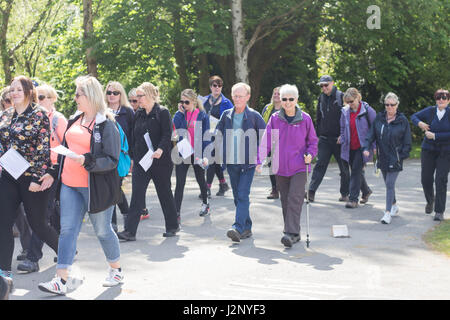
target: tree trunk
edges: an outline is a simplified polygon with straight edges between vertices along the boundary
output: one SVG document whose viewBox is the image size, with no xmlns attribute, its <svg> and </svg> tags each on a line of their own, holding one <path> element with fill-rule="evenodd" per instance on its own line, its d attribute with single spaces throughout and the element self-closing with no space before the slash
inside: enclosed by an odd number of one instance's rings
<svg viewBox="0 0 450 320">
<path fill-rule="evenodd" d="M 86 55 L 87 73 L 95 77 L 99 76 L 98 75 L 97 66 L 97 62 L 93 54 L 93 50 L 92 45 L 94 36 L 93 17 L 92 0 L 83 0 L 83 28 L 84 32 L 83 37 L 84 42 L 87 47 L 86 50 Z"/>
<path fill-rule="evenodd" d="M 201 54 L 199 57 L 199 73 L 200 71 L 199 80 L 199 94 L 203 96 L 208 95 L 210 90 L 209 89 L 209 69 L 208 58 L 207 54 Z"/>
<path fill-rule="evenodd" d="M 5 80 L 5 85 L 9 85 L 12 79 L 12 72 L 13 62 L 12 58 L 9 53 L 7 42 L 7 34 L 10 16 L 13 4 L 13 0 L 7 3 L 7 5 L 4 10 L 1 11 L 2 19 L 0 29 L 0 44 L 1 58 L 2 64 Z"/>
<path fill-rule="evenodd" d="M 248 60 L 248 49 L 245 43 L 244 25 L 242 11 L 242 0 L 231 0 L 232 22 L 232 30 L 234 46 L 235 71 L 236 77 L 236 81 L 248 83 L 249 75 L 247 62 Z"/>
</svg>

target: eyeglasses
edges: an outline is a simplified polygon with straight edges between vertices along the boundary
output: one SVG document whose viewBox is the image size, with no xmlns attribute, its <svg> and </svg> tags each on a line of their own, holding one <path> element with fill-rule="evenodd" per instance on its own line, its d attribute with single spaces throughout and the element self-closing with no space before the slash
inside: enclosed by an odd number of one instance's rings
<svg viewBox="0 0 450 320">
<path fill-rule="evenodd" d="M 320 84 L 320 86 L 321 88 L 326 87 L 330 86 L 329 85 L 329 83 L 325 84 Z"/>
<path fill-rule="evenodd" d="M 180 100 L 179 103 L 182 104 L 189 105 L 190 103 L 190 101 L 188 100 Z"/>
<path fill-rule="evenodd" d="M 435 99 L 436 101 L 441 100 L 447 100 L 449 99 L 449 95 L 445 93 L 440 93 L 442 94 L 437 94 L 435 97 Z"/>
<path fill-rule="evenodd" d="M 294 98 L 282 98 L 281 100 L 285 102 L 289 100 L 291 102 L 292 102 L 296 99 Z"/>
<path fill-rule="evenodd" d="M 346 101 L 346 104 L 351 104 L 355 101 L 353 100 L 351 101 Z"/>
<path fill-rule="evenodd" d="M 76 93 L 75 96 L 77 99 L 81 96 L 86 96 L 84 94 Z"/>
<path fill-rule="evenodd" d="M 118 91 L 106 91 L 106 95 L 111 95 L 114 94 L 112 95 L 117 96 L 121 93 Z"/>
<path fill-rule="evenodd" d="M 50 97 L 43 95 L 39 95 L 38 98 L 40 101 L 44 100 L 46 98 L 50 98 Z"/>
<path fill-rule="evenodd" d="M 385 103 L 385 106 L 388 107 L 394 107 L 398 104 L 393 104 Z"/>
<path fill-rule="evenodd" d="M 135 99 L 132 99 L 128 101 L 131 103 L 135 103 L 139 102 Z"/>
<path fill-rule="evenodd" d="M 145 94 L 139 95 L 141 94 L 137 94 L 136 97 L 139 99 L 145 96 Z"/>
<path fill-rule="evenodd" d="M 212 87 L 217 88 L 217 87 L 220 88 L 224 85 L 218 84 L 212 84 Z"/>
</svg>

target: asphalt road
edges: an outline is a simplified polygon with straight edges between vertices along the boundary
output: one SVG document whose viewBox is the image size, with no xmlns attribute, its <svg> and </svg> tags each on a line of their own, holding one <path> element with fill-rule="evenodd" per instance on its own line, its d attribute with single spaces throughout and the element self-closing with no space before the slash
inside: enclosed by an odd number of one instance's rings
<svg viewBox="0 0 450 320">
<path fill-rule="evenodd" d="M 121 243 L 121 260 L 125 278 L 122 286 L 111 288 L 101 287 L 107 272 L 107 266 L 103 253 L 89 221 L 85 222 L 78 241 L 78 252 L 73 268 L 84 277 L 82 284 L 64 296 L 55 296 L 39 291 L 37 283 L 51 279 L 55 273 L 54 254 L 48 247 L 44 246 L 44 257 L 40 262 L 40 272 L 20 275 L 16 269 L 18 261 L 13 262 L 15 290 L 9 299 L 65 300 L 156 299 L 220 300 L 237 299 L 261 300 L 322 299 L 328 300 L 351 299 L 450 299 L 450 258 L 432 251 L 423 242 L 422 235 L 439 223 L 424 213 L 425 202 L 420 182 L 420 162 L 416 160 L 406 161 L 397 183 L 397 200 L 400 208 L 399 217 L 395 217 L 389 226 L 379 223 L 384 208 L 385 188 L 382 179 L 374 176 L 372 166 L 367 169 L 366 176 L 373 193 L 368 203 L 355 209 L 346 209 L 343 202 L 338 202 L 339 176 L 336 164 L 330 164 L 327 174 L 316 195 L 316 200 L 310 207 L 310 248 L 306 248 L 306 212 L 304 204 L 301 222 L 303 240 L 286 250 L 280 242 L 283 226 L 280 201 L 265 199 L 269 192 L 270 182 L 268 176 L 255 176 L 251 193 L 251 216 L 253 220 L 253 237 L 235 245 L 225 235 L 234 220 L 234 206 L 231 190 L 223 197 L 215 197 L 219 182 L 214 182 L 212 189 L 211 215 L 205 218 L 197 216 L 202 202 L 198 199 L 199 189 L 190 168 L 184 196 L 181 232 L 175 238 L 163 238 L 164 223 L 161 209 L 152 182 L 147 193 L 147 203 L 152 217 L 140 223 L 136 242 Z M 347 225 L 350 238 L 332 238 L 331 225 Z M 16 239 L 15 256 L 20 252 L 20 242 Z M 125 187 L 130 197 L 129 180 Z"/>
</svg>

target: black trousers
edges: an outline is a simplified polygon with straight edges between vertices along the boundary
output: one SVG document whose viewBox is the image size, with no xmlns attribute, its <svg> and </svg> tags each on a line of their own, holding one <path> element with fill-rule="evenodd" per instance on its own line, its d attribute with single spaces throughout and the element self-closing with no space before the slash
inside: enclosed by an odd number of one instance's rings
<svg viewBox="0 0 450 320">
<path fill-rule="evenodd" d="M 173 164 L 161 166 L 152 166 L 146 173 L 138 163 L 133 167 L 132 176 L 132 195 L 127 220 L 126 218 L 125 230 L 129 232 L 133 235 L 136 235 L 142 211 L 145 207 L 145 199 L 147 187 L 152 179 L 153 181 L 165 220 L 165 225 L 166 231 L 171 231 L 178 228 L 177 214 L 173 194 L 171 188 L 171 176 L 173 168 Z"/>
<path fill-rule="evenodd" d="M 207 168 L 206 173 L 206 177 L 207 175 L 206 181 L 208 185 L 211 185 L 214 179 L 214 175 L 216 175 L 219 180 L 219 181 L 224 179 L 224 175 L 223 172 L 222 167 L 220 164 L 214 163 Z"/>
<path fill-rule="evenodd" d="M 317 161 L 314 167 L 309 188 L 310 191 L 316 192 L 324 177 L 330 160 L 333 155 L 338 164 L 340 172 L 340 192 L 342 196 L 347 196 L 349 193 L 350 178 L 350 174 L 348 165 L 345 161 L 341 160 L 341 145 L 336 143 L 337 139 L 338 138 L 319 136 L 318 148 Z"/>
<path fill-rule="evenodd" d="M 19 230 L 20 241 L 22 248 L 22 250 L 29 250 L 30 243 L 32 238 L 32 234 L 24 211 L 23 204 L 21 203 L 18 208 L 17 211 L 17 217 L 15 221 L 15 227 L 16 225 L 18 232 Z"/>
<path fill-rule="evenodd" d="M 359 197 L 360 191 L 361 190 L 363 196 L 369 194 L 371 190 L 370 189 L 365 178 L 364 165 L 362 150 L 361 148 L 357 150 L 350 150 L 350 156 L 348 165 L 350 166 L 351 170 L 350 181 L 350 185 L 349 200 L 352 201 L 357 202 Z"/>
<path fill-rule="evenodd" d="M 117 225 L 117 219 L 116 208 L 119 207 L 121 214 L 127 214 L 129 209 L 129 206 L 128 201 L 124 192 L 122 188 L 123 182 L 125 178 L 126 177 L 121 177 L 120 181 L 121 201 L 116 205 L 118 206 L 114 206 L 112 218 L 112 223 Z M 144 208 L 145 206 L 145 201 L 144 203 Z"/>
<path fill-rule="evenodd" d="M 447 188 L 448 176 L 450 165 L 450 151 L 431 151 L 422 149 L 421 154 L 421 181 L 425 197 L 428 203 L 435 201 L 434 211 L 437 213 L 444 213 L 446 206 Z M 436 187 L 436 194 L 434 191 L 434 183 Z"/>
<path fill-rule="evenodd" d="M 0 269 L 10 271 L 11 269 L 12 258 L 14 249 L 14 241 L 12 229 L 14 222 L 17 217 L 17 209 L 22 201 L 25 213 L 31 230 L 57 253 L 58 247 L 58 236 L 55 230 L 49 226 L 46 220 L 48 199 L 49 189 L 41 192 L 33 192 L 27 191 L 31 182 L 31 177 L 27 177 L 22 175 L 17 181 L 3 170 L 0 180 L 0 203 L 2 207 L 0 215 Z"/>
<path fill-rule="evenodd" d="M 207 188 L 205 178 L 205 170 L 201 166 L 197 164 L 193 164 L 193 156 L 191 156 L 191 164 L 187 164 L 183 163 L 176 165 L 176 185 L 174 197 L 175 201 L 176 209 L 177 213 L 179 213 L 181 208 L 186 180 L 187 173 L 190 166 L 192 165 L 194 170 L 195 177 L 200 188 L 202 200 L 204 204 L 208 204 L 207 192 Z"/>
<path fill-rule="evenodd" d="M 57 233 L 59 235 L 60 226 L 59 223 L 60 219 L 59 214 L 55 207 L 55 200 L 57 188 L 56 180 L 52 185 L 49 190 L 48 199 L 48 204 L 47 209 L 46 220 Z M 28 248 L 27 258 L 31 261 L 36 262 L 40 260 L 43 255 L 42 251 L 44 243 L 40 239 L 35 232 L 33 232 L 30 241 Z M 58 223 L 58 225 L 55 224 Z"/>
</svg>

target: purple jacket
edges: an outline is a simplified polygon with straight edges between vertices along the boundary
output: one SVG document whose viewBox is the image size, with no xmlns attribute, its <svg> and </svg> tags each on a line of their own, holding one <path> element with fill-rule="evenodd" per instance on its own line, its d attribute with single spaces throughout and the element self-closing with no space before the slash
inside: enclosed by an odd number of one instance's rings
<svg viewBox="0 0 450 320">
<path fill-rule="evenodd" d="M 376 111 L 365 102 L 363 100 L 360 111 L 356 118 L 356 127 L 361 148 L 364 144 L 370 128 L 376 117 Z M 350 147 L 350 107 L 346 105 L 342 110 L 340 121 L 340 128 L 341 136 L 340 134 L 341 146 L 341 158 L 349 163 Z M 372 160 L 373 154 L 373 148 L 374 150 L 377 144 L 373 143 L 370 153 L 369 157 L 363 157 L 364 164 L 365 163 Z"/>
<path fill-rule="evenodd" d="M 307 113 L 303 112 L 297 106 L 296 111 L 296 116 L 292 122 L 288 123 L 285 117 L 284 109 L 282 109 L 271 116 L 269 120 L 259 148 L 260 164 L 265 159 L 270 151 L 272 155 L 271 164 L 272 172 L 277 175 L 290 177 L 299 172 L 306 172 L 306 167 L 304 157 L 305 153 L 311 154 L 314 158 L 317 153 L 317 148 L 318 140 L 311 117 Z M 309 172 L 312 170 L 309 166 Z M 279 139 L 276 138 L 278 134 Z"/>
</svg>

